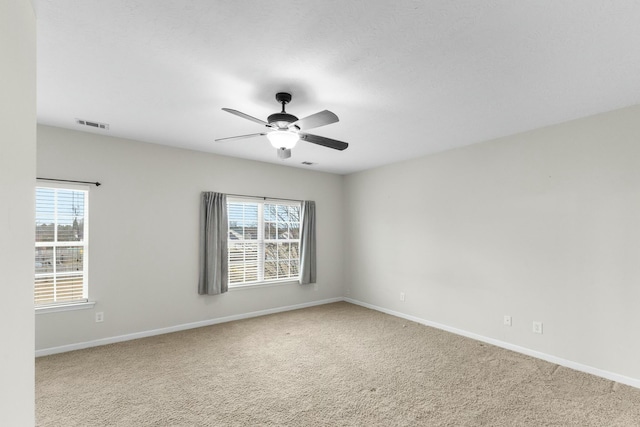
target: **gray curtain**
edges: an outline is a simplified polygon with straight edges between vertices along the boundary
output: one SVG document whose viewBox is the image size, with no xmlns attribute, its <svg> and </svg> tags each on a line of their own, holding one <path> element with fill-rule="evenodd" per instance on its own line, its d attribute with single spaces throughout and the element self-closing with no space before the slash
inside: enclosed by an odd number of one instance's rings
<svg viewBox="0 0 640 427">
<path fill-rule="evenodd" d="M 201 196 L 200 223 L 200 238 L 199 275 L 198 294 L 203 295 L 213 295 L 227 292 L 228 288 L 228 224 L 226 194 L 211 192 L 203 192 Z"/>
<path fill-rule="evenodd" d="M 316 228 L 315 205 L 315 201 L 304 201 L 302 207 L 302 215 L 301 234 L 300 238 L 301 242 L 300 259 L 300 274 L 299 283 L 302 284 L 316 283 Z"/>
</svg>

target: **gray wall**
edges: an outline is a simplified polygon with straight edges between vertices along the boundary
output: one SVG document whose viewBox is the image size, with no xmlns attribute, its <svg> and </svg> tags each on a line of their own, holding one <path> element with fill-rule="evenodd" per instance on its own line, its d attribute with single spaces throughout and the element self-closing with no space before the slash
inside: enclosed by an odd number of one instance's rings
<svg viewBox="0 0 640 427">
<path fill-rule="evenodd" d="M 345 214 L 346 295 L 366 303 L 628 377 L 640 379 L 640 306 L 640 106 L 613 112 L 352 175 L 346 177 Z M 543 335 L 532 334 L 532 321 L 543 321 Z M 513 316 L 513 327 L 503 326 L 503 315 Z M 400 302 L 400 293 L 405 292 L 406 302 Z"/>
<path fill-rule="evenodd" d="M 0 426 L 29 426 L 34 424 L 34 389 L 33 342 L 34 336 L 33 303 L 33 284 L 34 194 L 36 135 L 36 45 L 35 16 L 30 2 L 22 0 L 0 1 L 0 109 L 0 263 L 2 297 L 0 304 Z"/>
<path fill-rule="evenodd" d="M 45 126 L 38 126 L 38 176 L 83 180 L 100 181 L 104 185 L 90 189 L 90 236 L 89 275 L 90 299 L 97 302 L 94 309 L 42 314 L 36 316 L 36 349 L 43 349 L 85 342 L 247 313 L 342 297 L 342 176 L 231 158 Z M 197 292 L 199 199 L 201 191 L 217 191 L 237 194 L 315 200 L 317 205 L 318 231 L 318 289 L 293 283 L 276 286 L 236 290 L 217 296 L 199 296 Z M 94 313 L 104 312 L 104 323 L 94 323 Z"/>
</svg>

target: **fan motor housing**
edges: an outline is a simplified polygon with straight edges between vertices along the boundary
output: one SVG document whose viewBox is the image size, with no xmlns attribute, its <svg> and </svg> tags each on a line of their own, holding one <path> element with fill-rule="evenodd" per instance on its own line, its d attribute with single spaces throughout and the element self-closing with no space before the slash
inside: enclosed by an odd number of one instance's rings
<svg viewBox="0 0 640 427">
<path fill-rule="evenodd" d="M 276 125 L 279 127 L 283 127 L 298 120 L 296 116 L 286 113 L 274 113 L 268 117 L 268 123 L 272 125 Z M 283 126 L 279 125 L 284 122 Z"/>
</svg>

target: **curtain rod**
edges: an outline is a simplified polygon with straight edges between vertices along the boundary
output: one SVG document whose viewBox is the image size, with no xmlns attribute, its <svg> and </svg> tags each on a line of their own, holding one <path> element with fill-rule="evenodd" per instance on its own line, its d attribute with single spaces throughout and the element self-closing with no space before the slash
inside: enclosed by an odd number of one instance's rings
<svg viewBox="0 0 640 427">
<path fill-rule="evenodd" d="M 266 200 L 280 200 L 287 201 L 300 202 L 303 200 L 295 199 L 291 199 L 278 197 L 278 198 L 273 197 L 259 196 L 236 194 L 225 193 L 226 196 L 239 197 L 254 198 Z"/>
<path fill-rule="evenodd" d="M 66 182 L 75 183 L 88 184 L 95 185 L 96 187 L 101 185 L 101 183 L 97 181 L 95 182 L 84 181 L 72 180 L 58 179 L 46 178 L 38 177 L 35 179 L 40 180 L 50 181 L 61 182 Z"/>
</svg>

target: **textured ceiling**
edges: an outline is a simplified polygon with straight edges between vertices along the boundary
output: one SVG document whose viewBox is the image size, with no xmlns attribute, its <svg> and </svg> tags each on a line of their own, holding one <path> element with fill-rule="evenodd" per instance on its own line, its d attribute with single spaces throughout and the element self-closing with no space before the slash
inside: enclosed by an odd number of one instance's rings
<svg viewBox="0 0 640 427">
<path fill-rule="evenodd" d="M 640 1 L 565 0 L 443 1 L 339 1 L 103 0 L 34 0 L 38 24 L 38 123 L 81 130 L 75 118 L 108 123 L 109 131 L 86 131 L 232 156 L 344 174 L 640 103 Z M 328 108 L 339 116 L 340 122 L 312 130 L 316 134 L 349 142 L 350 148 L 341 152 L 300 141 L 289 160 L 280 161 L 265 137 L 214 144 L 216 138 L 260 132 L 261 126 L 220 110 L 226 106 L 262 119 L 280 109 L 274 98 L 277 91 L 290 91 L 294 96 L 286 111 L 302 117 Z M 302 166 L 304 160 L 317 164 Z"/>
</svg>

